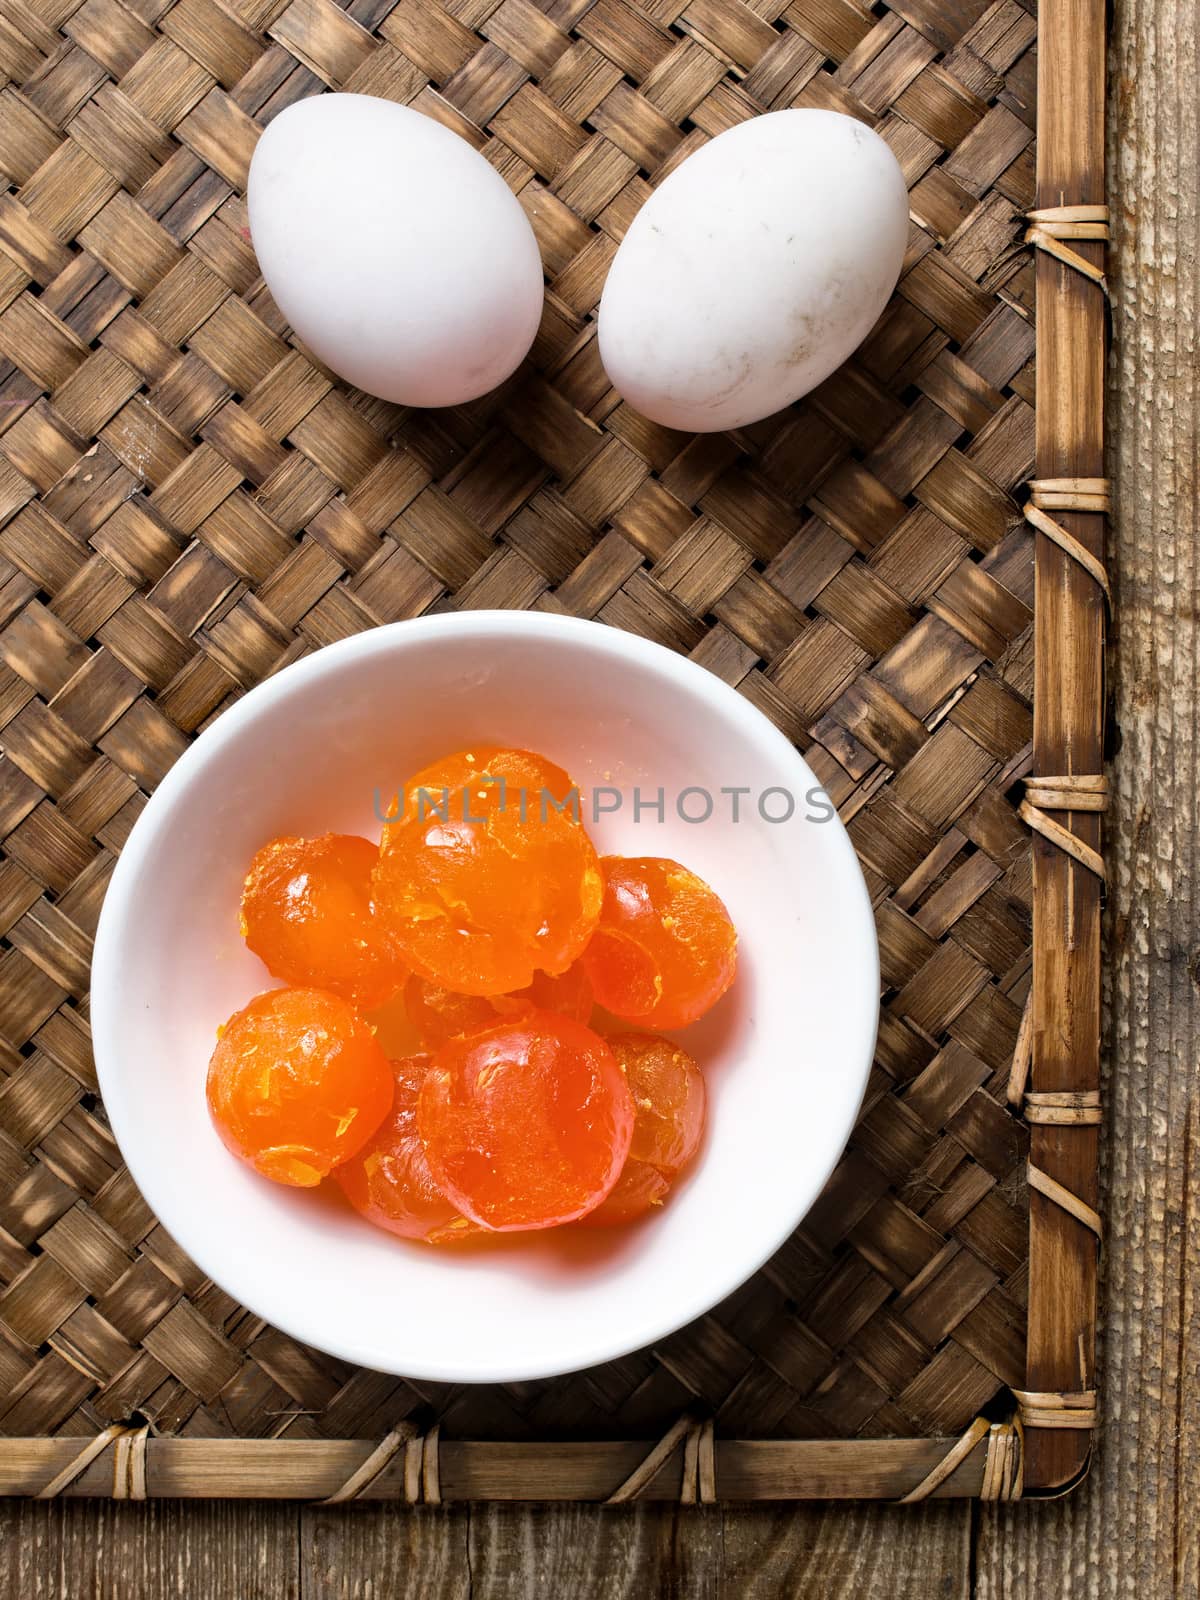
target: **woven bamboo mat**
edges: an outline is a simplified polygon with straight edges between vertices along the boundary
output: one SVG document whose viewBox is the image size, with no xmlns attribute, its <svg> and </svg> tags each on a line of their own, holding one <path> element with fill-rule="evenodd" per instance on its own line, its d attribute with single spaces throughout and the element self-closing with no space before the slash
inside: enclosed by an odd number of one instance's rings
<svg viewBox="0 0 1200 1600">
<path fill-rule="evenodd" d="M 188 1438 L 369 1439 L 405 1415 L 438 1415 L 449 1439 L 650 1438 L 694 1402 L 728 1435 L 761 1439 L 956 1434 L 1006 1386 L 1024 1382 L 1028 1231 L 1024 1125 L 1004 1108 L 1004 1088 L 1030 979 L 1031 849 L 1015 809 L 1031 757 L 1033 542 L 1013 494 L 1034 466 L 1032 266 L 1014 244 L 1033 195 L 1034 18 L 1018 0 L 547 0 L 174 0 L 5 0 L 0 9 L 0 169 L 0 686 L 0 932 L 0 1434 L 85 1435 L 132 1414 Z M 87 1036 L 89 943 L 113 861 L 148 795 L 192 737 L 263 676 L 351 632 L 434 609 L 525 606 L 602 619 L 686 652 L 737 687 L 802 747 L 848 823 L 877 909 L 885 988 L 878 1057 L 853 1144 L 814 1213 L 766 1269 L 714 1312 L 658 1347 L 565 1381 L 481 1388 L 417 1385 L 346 1367 L 267 1328 L 201 1275 L 154 1220 L 122 1166 L 99 1103 Z M 911 246 L 896 297 L 859 353 L 800 406 L 739 433 L 690 439 L 651 425 L 616 399 L 598 361 L 593 312 L 618 239 L 655 181 L 707 138 L 757 112 L 794 105 L 838 108 L 879 128 L 911 186 Z M 503 391 L 452 413 L 407 413 L 337 384 L 293 339 L 257 275 L 242 190 L 257 131 L 284 106 L 329 86 L 406 101 L 461 133 L 502 171 L 531 219 L 547 266 L 546 312 L 530 363 Z"/>
</svg>

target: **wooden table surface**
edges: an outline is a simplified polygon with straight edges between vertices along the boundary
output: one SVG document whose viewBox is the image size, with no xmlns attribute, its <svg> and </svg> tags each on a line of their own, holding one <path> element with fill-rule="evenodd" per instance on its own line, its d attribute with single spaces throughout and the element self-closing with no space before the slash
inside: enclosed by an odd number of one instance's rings
<svg viewBox="0 0 1200 1600">
<path fill-rule="evenodd" d="M 1115 226 L 1110 434 L 1116 501 L 1111 553 L 1117 593 L 1111 666 L 1116 804 L 1109 837 L 1106 1131 L 1103 1159 L 1107 1235 L 1102 1285 L 1102 1435 L 1089 1481 L 1067 1500 L 999 1509 L 952 1503 L 919 1507 L 641 1508 L 303 1509 L 281 1504 L 0 1503 L 0 1596 L 212 1600 L 374 1600 L 638 1596 L 853 1596 L 855 1600 L 1051 1600 L 1132 1595 L 1142 1600 L 1200 1595 L 1200 1257 L 1193 1209 L 1200 1194 L 1200 1066 L 1195 1045 L 1200 978 L 1198 781 L 1200 777 L 1197 540 L 1200 419 L 1197 325 L 1200 304 L 1200 121 L 1196 88 L 1200 9 L 1193 0 L 1116 0 L 1111 53 L 1110 187 Z"/>
</svg>

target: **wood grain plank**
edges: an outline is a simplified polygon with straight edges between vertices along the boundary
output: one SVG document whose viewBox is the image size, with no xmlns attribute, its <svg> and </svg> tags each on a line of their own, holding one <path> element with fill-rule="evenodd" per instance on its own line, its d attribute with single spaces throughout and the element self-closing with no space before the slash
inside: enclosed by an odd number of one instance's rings
<svg viewBox="0 0 1200 1600">
<path fill-rule="evenodd" d="M 301 1514 L 302 1600 L 459 1600 L 486 1595 L 487 1600 L 527 1600 L 531 1597 L 587 1596 L 589 1600 L 638 1600 L 647 1595 L 715 1600 L 720 1591 L 722 1511 L 641 1506 L 620 1507 L 482 1504 L 441 1510 L 367 1506 L 305 1511 Z"/>
<path fill-rule="evenodd" d="M 971 1593 L 971 1506 L 923 1504 L 904 1508 L 858 1504 L 821 1507 L 727 1507 L 724 1531 L 722 1600 L 778 1600 L 782 1597 L 819 1596 L 821 1600 L 967 1600 Z"/>
<path fill-rule="evenodd" d="M 157 1501 L 136 1505 L 100 1501 L 43 1503 L 10 1499 L 0 1501 L 0 1594 L 28 1600 L 165 1600 L 195 1600 L 208 1596 L 244 1600 L 301 1600 L 297 1510 L 293 1505 L 265 1502 L 254 1503 Z"/>
<path fill-rule="evenodd" d="M 718 1593 L 721 1510 L 635 1506 L 607 1508 L 588 1505 L 512 1507 L 492 1504 L 472 1507 L 470 1534 L 472 1591 L 477 1600 L 531 1600 L 535 1597 L 587 1596 L 589 1600 L 640 1600 L 649 1595 L 715 1600 Z"/>
<path fill-rule="evenodd" d="M 302 1574 L 300 1600 L 433 1600 L 467 1600 L 472 1593 L 472 1574 L 468 1549 L 469 1509 L 412 1508 L 395 1505 L 353 1505 L 299 1510 L 299 1562 Z"/>
<path fill-rule="evenodd" d="M 1014 1600 L 1057 1594 L 1089 1600 L 1136 1594 L 1140 1600 L 1163 1600 L 1200 1593 L 1200 1529 L 1193 1511 L 1200 1488 L 1200 1316 L 1195 1225 L 1200 1143 L 1200 1072 L 1196 1050 L 1200 845 L 1200 746 L 1197 735 L 1200 568 L 1197 463 L 1200 453 L 1196 334 L 1200 279 L 1200 118 L 1193 89 L 1200 37 L 1197 9 L 1171 0 L 1117 0 L 1111 39 L 1109 165 L 1115 239 L 1110 271 L 1114 294 L 1114 357 L 1110 372 L 1110 467 L 1117 501 L 1111 543 L 1116 584 L 1112 695 L 1121 744 L 1114 765 L 1115 811 L 1110 820 L 1105 1096 L 1109 1114 L 1102 1149 L 1102 1184 L 1108 1229 L 1101 1284 L 1101 1434 L 1089 1481 L 1074 1497 L 1055 1505 L 982 1510 L 977 1548 L 978 1600 Z"/>
<path fill-rule="evenodd" d="M 828 1600 L 969 1600 L 971 1507 L 962 1503 L 899 1509 L 874 1506 L 680 1507 L 514 1506 L 493 1503 L 443 1512 L 356 1506 L 348 1514 L 313 1511 L 302 1514 L 301 1553 L 304 1569 L 302 1600 L 374 1600 L 381 1596 L 429 1596 L 433 1600 L 577 1600 L 772 1600 L 778 1596 L 819 1595 Z"/>
</svg>

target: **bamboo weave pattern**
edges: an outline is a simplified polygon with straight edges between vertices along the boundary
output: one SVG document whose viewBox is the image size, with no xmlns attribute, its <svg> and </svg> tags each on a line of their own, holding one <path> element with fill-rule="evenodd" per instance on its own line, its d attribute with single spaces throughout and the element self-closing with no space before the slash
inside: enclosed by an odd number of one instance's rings
<svg viewBox="0 0 1200 1600">
<path fill-rule="evenodd" d="M 1018 0 L 544 0 L 81 0 L 9 0 L 0 27 L 0 169 L 0 786 L 0 1434 L 95 1436 L 133 1416 L 186 1438 L 392 1439 L 406 1460 L 413 1437 L 397 1419 L 439 1417 L 443 1439 L 659 1438 L 693 1404 L 714 1419 L 718 1439 L 959 1436 L 998 1392 L 1024 1382 L 1027 1130 L 1004 1103 L 1029 983 L 1031 868 L 1019 783 L 1031 770 L 1033 539 L 1019 502 L 1033 467 L 1033 270 L 1019 244 L 1033 195 L 1034 18 Z M 877 911 L 885 989 L 877 1062 L 852 1146 L 807 1223 L 750 1285 L 662 1346 L 567 1381 L 485 1388 L 413 1385 L 329 1360 L 266 1327 L 201 1275 L 151 1216 L 122 1167 L 99 1104 L 88 1042 L 89 943 L 114 858 L 149 793 L 194 735 L 249 686 L 312 649 L 377 623 L 458 606 L 534 607 L 599 618 L 689 653 L 742 691 L 802 747 L 850 828 Z M 592 314 L 615 246 L 652 184 L 707 138 L 751 114 L 792 105 L 836 107 L 875 125 L 897 153 L 910 187 L 911 243 L 897 295 L 862 350 L 799 407 L 735 434 L 692 439 L 648 424 L 611 393 L 597 356 Z M 281 107 L 330 86 L 409 102 L 460 132 L 500 169 L 532 219 L 548 274 L 546 312 L 530 363 L 503 391 L 452 413 L 406 413 L 337 384 L 296 343 L 257 277 L 242 189 L 257 132 Z M 705 1498 L 712 1433 L 693 1429 L 688 1483 Z M 144 1442 L 114 1447 L 124 1493 L 135 1495 Z"/>
</svg>

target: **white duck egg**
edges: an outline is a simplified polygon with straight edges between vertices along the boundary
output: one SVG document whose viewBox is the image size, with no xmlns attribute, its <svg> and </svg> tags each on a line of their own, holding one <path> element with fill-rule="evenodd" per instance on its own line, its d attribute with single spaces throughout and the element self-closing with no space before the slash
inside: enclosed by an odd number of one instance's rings
<svg viewBox="0 0 1200 1600">
<path fill-rule="evenodd" d="M 264 279 L 280 311 L 313 354 L 350 384 L 390 401 L 424 408 L 468 402 L 502 383 L 524 359 L 539 325 L 544 298 L 539 249 L 525 213 L 499 173 L 463 139 L 435 120 L 389 101 L 356 94 L 322 94 L 287 107 L 269 124 L 255 148 L 248 180 L 249 229 Z"/>
<path fill-rule="evenodd" d="M 900 273 L 908 234 L 907 192 L 900 166 L 885 140 L 853 118 L 828 110 L 792 109 L 756 117 L 725 131 L 687 158 L 652 194 L 631 223 L 611 266 L 599 309 L 599 343 L 602 362 L 614 387 L 635 409 L 654 421 L 681 430 L 707 432 L 740 427 L 784 408 L 823 381 L 863 340 L 886 305 Z"/>
</svg>

